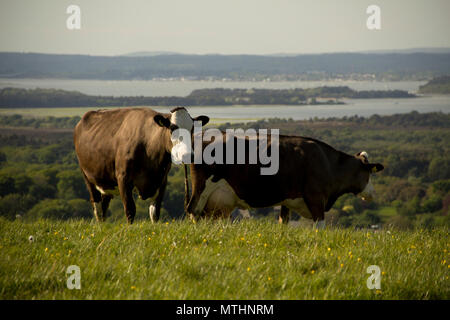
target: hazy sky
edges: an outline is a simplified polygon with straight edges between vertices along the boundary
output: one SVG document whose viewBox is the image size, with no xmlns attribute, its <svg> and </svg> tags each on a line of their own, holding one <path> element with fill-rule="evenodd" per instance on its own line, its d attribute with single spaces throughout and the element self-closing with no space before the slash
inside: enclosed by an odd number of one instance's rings
<svg viewBox="0 0 450 320">
<path fill-rule="evenodd" d="M 13 51 L 55 53 L 69 53 L 99 55 L 115 55 L 138 51 L 172 51 L 184 53 L 260 54 L 289 53 L 340 52 L 421 47 L 450 47 L 450 0 L 444 0 L 278 0 L 126 0 L 121 1 L 109 0 L 27 0 L 0 0 L 0 51 Z M 381 30 L 373 31 L 366 29 L 366 9 L 371 3 L 381 7 Z M 66 10 L 71 3 L 81 7 L 81 30 L 68 30 L 66 26 L 67 15 Z"/>
</svg>

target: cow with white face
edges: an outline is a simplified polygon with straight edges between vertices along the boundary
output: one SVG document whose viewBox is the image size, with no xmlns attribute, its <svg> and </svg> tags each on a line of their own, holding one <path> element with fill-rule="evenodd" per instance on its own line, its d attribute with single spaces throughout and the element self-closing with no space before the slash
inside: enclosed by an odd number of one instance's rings
<svg viewBox="0 0 450 320">
<path fill-rule="evenodd" d="M 159 219 L 161 204 L 167 182 L 167 175 L 170 169 L 172 161 L 172 149 L 182 145 L 182 141 L 176 138 L 173 132 L 181 128 L 192 132 L 194 121 L 201 121 L 204 126 L 210 119 L 206 116 L 200 116 L 193 119 L 185 108 L 174 108 L 170 113 L 159 113 L 149 108 L 126 108 L 120 109 L 91 111 L 85 114 L 76 127 L 74 133 L 74 140 L 77 157 L 88 189 L 95 216 L 99 222 L 105 219 L 109 203 L 116 190 L 122 200 L 126 216 L 129 223 L 133 222 L 136 210 L 133 195 L 133 190 L 137 191 L 142 199 L 151 199 L 149 210 L 150 219 L 154 222 Z"/>
</svg>

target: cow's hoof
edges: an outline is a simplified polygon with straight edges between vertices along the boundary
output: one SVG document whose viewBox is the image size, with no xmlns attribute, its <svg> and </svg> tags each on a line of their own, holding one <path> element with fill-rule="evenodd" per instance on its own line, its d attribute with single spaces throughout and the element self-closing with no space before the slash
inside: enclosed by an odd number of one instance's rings
<svg viewBox="0 0 450 320">
<path fill-rule="evenodd" d="M 193 214 L 189 214 L 189 218 L 195 225 L 197 223 L 197 219 L 196 218 Z"/>
</svg>

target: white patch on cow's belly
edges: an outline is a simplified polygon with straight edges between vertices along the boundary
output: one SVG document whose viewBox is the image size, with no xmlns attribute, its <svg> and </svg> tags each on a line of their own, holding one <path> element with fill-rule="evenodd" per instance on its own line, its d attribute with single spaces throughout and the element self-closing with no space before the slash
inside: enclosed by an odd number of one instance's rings
<svg viewBox="0 0 450 320">
<path fill-rule="evenodd" d="M 104 189 L 96 185 L 96 189 L 103 195 L 120 196 L 119 188 L 117 186 L 113 189 Z M 137 192 L 139 194 L 137 189 L 138 188 L 134 187 L 133 192 Z M 157 192 L 156 193 L 157 195 Z M 140 195 L 139 196 L 140 198 Z"/>
<path fill-rule="evenodd" d="M 221 179 L 216 182 L 212 182 L 212 177 L 206 181 L 205 187 L 200 197 L 195 209 L 195 213 L 199 214 L 205 209 L 209 212 L 220 210 L 230 212 L 237 207 L 241 209 L 249 209 L 250 207 L 246 202 L 238 197 L 230 185 L 226 181 L 225 179 Z"/>
<path fill-rule="evenodd" d="M 295 199 L 287 199 L 278 204 L 279 205 L 283 205 L 296 212 L 302 216 L 303 217 L 310 219 L 312 219 L 312 215 L 307 206 L 303 198 L 297 198 Z"/>
</svg>

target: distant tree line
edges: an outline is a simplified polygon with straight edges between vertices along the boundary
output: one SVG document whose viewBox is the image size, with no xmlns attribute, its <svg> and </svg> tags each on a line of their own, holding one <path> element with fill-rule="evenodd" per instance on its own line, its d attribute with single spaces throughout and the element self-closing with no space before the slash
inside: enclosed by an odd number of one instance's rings
<svg viewBox="0 0 450 320">
<path fill-rule="evenodd" d="M 68 107 L 96 107 L 119 106 L 212 106 L 233 105 L 237 104 L 246 105 L 293 105 L 316 104 L 342 104 L 336 99 L 343 98 L 409 98 L 415 96 L 405 91 L 397 90 L 375 91 L 356 91 L 346 86 L 336 87 L 325 87 L 302 89 L 282 89 L 278 90 L 272 89 L 205 89 L 195 90 L 186 97 L 177 97 L 173 96 L 163 97 L 155 97 L 133 96 L 127 97 L 95 96 L 83 94 L 79 92 L 53 89 L 33 89 L 5 88 L 0 90 L 0 107 L 15 108 L 45 108 Z"/>
</svg>

